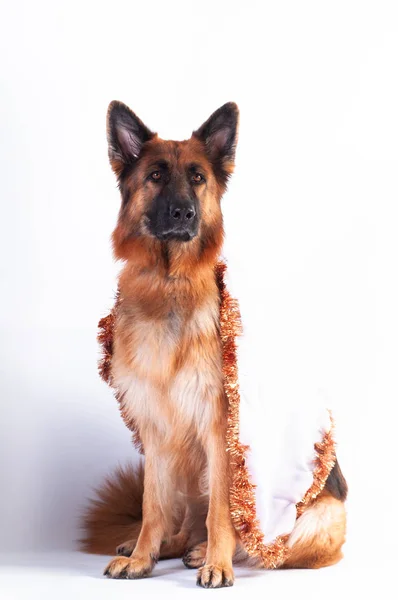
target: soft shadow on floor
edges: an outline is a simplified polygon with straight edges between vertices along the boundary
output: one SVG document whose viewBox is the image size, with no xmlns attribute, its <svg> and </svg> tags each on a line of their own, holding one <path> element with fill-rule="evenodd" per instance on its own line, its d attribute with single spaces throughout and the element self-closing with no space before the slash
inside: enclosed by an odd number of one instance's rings
<svg viewBox="0 0 398 600">
<path fill-rule="evenodd" d="M 104 556 L 90 555 L 78 552 L 61 552 L 55 551 L 42 553 L 12 553 L 0 555 L 0 569 L 15 570 L 23 569 L 25 573 L 40 571 L 52 576 L 85 577 L 98 580 L 106 580 L 102 573 L 112 556 Z M 188 588 L 195 587 L 197 570 L 185 568 L 180 559 L 159 561 L 154 570 L 148 579 L 172 578 L 179 587 Z M 235 574 L 240 580 L 264 577 L 264 571 L 240 567 L 235 567 Z"/>
</svg>

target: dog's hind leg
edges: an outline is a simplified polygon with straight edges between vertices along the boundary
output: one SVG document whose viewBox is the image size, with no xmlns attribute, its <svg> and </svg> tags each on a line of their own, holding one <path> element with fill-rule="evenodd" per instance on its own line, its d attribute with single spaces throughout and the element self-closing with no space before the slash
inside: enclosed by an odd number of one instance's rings
<svg viewBox="0 0 398 600">
<path fill-rule="evenodd" d="M 183 525 L 178 533 L 174 534 L 169 540 L 164 540 L 160 548 L 159 559 L 181 558 L 186 550 L 190 533 L 188 529 Z M 117 547 L 116 553 L 120 556 L 130 557 L 132 554 L 137 544 L 137 538 L 128 540 Z"/>
<path fill-rule="evenodd" d="M 171 539 L 163 544 L 160 551 L 160 558 L 182 558 L 185 565 L 185 558 L 190 548 L 207 539 L 206 520 L 206 516 L 208 508 L 208 497 L 201 494 L 196 481 L 191 480 L 188 484 L 186 500 L 185 514 L 179 532 L 173 535 Z M 197 566 L 202 566 L 202 562 Z"/>
<path fill-rule="evenodd" d="M 183 558 L 187 550 L 207 538 L 206 524 L 205 524 L 208 507 L 208 496 L 202 495 L 198 486 L 198 475 L 195 474 L 189 478 L 184 490 L 174 495 L 171 514 L 173 515 L 174 527 L 174 534 L 163 539 L 160 549 L 159 555 L 159 559 Z M 135 537 L 119 545 L 116 550 L 117 554 L 120 556 L 130 557 L 136 547 L 139 531 L 139 529 Z M 181 499 L 184 499 L 185 505 L 181 505 Z"/>
</svg>

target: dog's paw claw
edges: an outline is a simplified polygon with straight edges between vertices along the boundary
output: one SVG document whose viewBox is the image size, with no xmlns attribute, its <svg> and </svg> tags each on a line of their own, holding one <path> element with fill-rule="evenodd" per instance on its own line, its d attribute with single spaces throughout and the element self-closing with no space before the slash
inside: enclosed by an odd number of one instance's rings
<svg viewBox="0 0 398 600">
<path fill-rule="evenodd" d="M 131 540 L 130 542 L 130 540 L 118 545 L 116 549 L 116 553 L 119 557 L 120 556 L 130 557 L 134 549 L 136 544 L 135 541 Z"/>
</svg>

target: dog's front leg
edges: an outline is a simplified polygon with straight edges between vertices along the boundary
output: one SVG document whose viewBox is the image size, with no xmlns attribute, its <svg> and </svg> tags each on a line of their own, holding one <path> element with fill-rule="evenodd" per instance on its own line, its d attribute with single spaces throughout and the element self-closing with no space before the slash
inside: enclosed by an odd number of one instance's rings
<svg viewBox="0 0 398 600">
<path fill-rule="evenodd" d="M 209 508 L 206 523 L 208 534 L 208 541 L 205 565 L 199 569 L 197 581 L 198 585 L 208 588 L 227 587 L 233 585 L 234 577 L 232 566 L 232 559 L 236 544 L 236 534 L 231 520 L 229 500 L 229 459 L 226 450 L 226 418 L 213 424 L 206 438 L 205 443 L 208 460 Z"/>
<path fill-rule="evenodd" d="M 170 535 L 170 530 L 172 522 L 170 495 L 171 485 L 169 469 L 167 462 L 162 456 L 162 452 L 145 444 L 146 457 L 145 464 L 143 506 L 143 516 L 142 527 L 135 548 L 130 557 L 116 557 L 110 562 L 103 573 L 111 578 L 135 579 L 147 576 L 152 570 L 159 557 L 162 540 Z"/>
</svg>

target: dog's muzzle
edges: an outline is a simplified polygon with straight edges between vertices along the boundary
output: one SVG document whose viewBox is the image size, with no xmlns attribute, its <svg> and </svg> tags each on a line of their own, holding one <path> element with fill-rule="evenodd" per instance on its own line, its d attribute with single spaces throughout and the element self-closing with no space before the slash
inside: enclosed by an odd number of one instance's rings
<svg viewBox="0 0 398 600">
<path fill-rule="evenodd" d="M 159 195 L 154 201 L 152 208 L 147 214 L 148 220 L 148 227 L 151 233 L 160 240 L 172 240 L 189 241 L 197 235 L 199 223 L 198 207 L 196 199 L 190 198 L 181 198 L 175 197 L 171 199 L 166 196 Z"/>
</svg>

